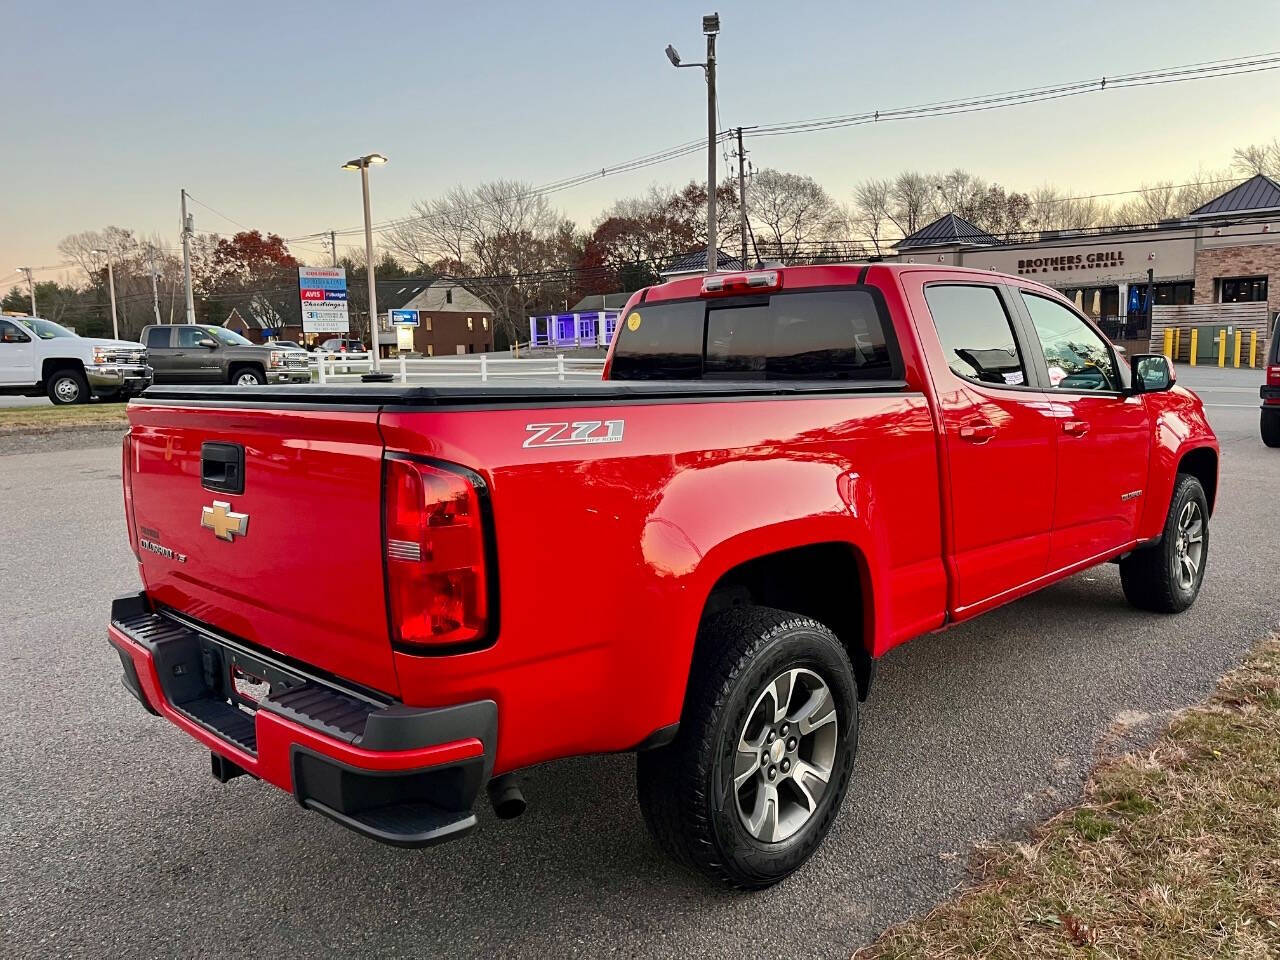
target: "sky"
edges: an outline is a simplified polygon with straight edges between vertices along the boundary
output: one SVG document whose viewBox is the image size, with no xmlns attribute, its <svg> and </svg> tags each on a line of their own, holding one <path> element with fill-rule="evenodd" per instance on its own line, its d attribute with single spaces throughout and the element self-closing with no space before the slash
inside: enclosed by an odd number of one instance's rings
<svg viewBox="0 0 1280 960">
<path fill-rule="evenodd" d="M 338 167 L 352 156 L 377 151 L 391 160 L 371 173 L 374 221 L 404 215 L 415 200 L 501 176 L 540 185 L 706 135 L 706 99 L 700 71 L 672 69 L 662 52 L 672 42 L 689 62 L 702 59 L 701 15 L 717 4 L 723 26 L 717 48 L 721 121 L 727 127 L 854 113 L 1280 50 L 1280 6 L 1273 0 L 1235 0 L 1208 8 L 1201 2 L 893 3 L 725 0 L 644 2 L 328 3 L 321 0 L 168 4 L 115 0 L 100 4 L 6 4 L 3 67 L 6 140 L 0 148 L 0 285 L 11 286 L 13 267 L 58 265 L 57 241 L 70 233 L 116 225 L 177 244 L 181 187 L 214 210 L 192 203 L 197 231 L 229 234 L 248 226 L 289 237 L 362 223 L 359 177 Z M 1227 165 L 1234 147 L 1280 136 L 1280 71 L 1098 94 L 995 111 L 747 141 L 752 163 L 811 175 L 843 202 L 858 181 L 913 168 L 935 172 L 961 166 L 1014 190 L 1051 182 L 1076 193 L 1110 192 Z M 618 197 L 705 176 L 705 155 L 697 154 L 554 194 L 555 206 L 583 226 Z M 300 259 L 324 262 L 320 246 L 293 245 Z M 40 272 L 40 280 L 75 276 L 66 268 Z"/>
</svg>

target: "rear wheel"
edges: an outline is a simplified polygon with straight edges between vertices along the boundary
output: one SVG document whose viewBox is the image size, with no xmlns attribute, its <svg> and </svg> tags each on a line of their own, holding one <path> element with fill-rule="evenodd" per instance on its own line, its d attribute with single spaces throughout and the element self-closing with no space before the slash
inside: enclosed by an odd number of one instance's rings
<svg viewBox="0 0 1280 960">
<path fill-rule="evenodd" d="M 50 400 L 56 405 L 70 405 L 88 402 L 89 392 L 87 382 L 83 373 L 78 370 L 68 368 L 57 371 L 50 376 L 45 387 Z"/>
<path fill-rule="evenodd" d="M 1262 440 L 1265 445 L 1272 448 L 1280 447 L 1280 408 L 1270 409 L 1263 408 L 1260 414 L 1260 427 Z"/>
<path fill-rule="evenodd" d="M 1127 600 L 1138 608 L 1155 612 L 1178 613 L 1191 606 L 1199 592 L 1207 564 L 1209 547 L 1208 510 L 1207 499 L 1200 481 L 1190 474 L 1178 474 L 1161 541 L 1158 545 L 1133 552 L 1119 563 L 1122 586 Z"/>
<path fill-rule="evenodd" d="M 232 372 L 230 379 L 231 383 L 238 386 L 250 386 L 265 384 L 265 377 L 261 372 L 254 368 L 250 367 L 240 368 Z"/>
<path fill-rule="evenodd" d="M 828 628 L 806 617 L 764 607 L 739 607 L 712 618 L 701 630 L 679 733 L 671 745 L 639 754 L 637 769 L 640 806 L 654 839 L 671 857 L 720 883 L 738 888 L 759 888 L 774 884 L 801 866 L 818 847 L 839 811 L 852 769 L 857 737 L 857 687 L 847 651 Z"/>
</svg>

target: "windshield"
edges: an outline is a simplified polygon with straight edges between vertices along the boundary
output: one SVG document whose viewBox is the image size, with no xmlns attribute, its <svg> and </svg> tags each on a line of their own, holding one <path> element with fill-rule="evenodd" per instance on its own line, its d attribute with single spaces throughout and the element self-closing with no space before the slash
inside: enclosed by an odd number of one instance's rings
<svg viewBox="0 0 1280 960">
<path fill-rule="evenodd" d="M 40 339 L 48 340 L 58 338 L 73 338 L 79 335 L 53 322 L 44 319 L 27 317 L 28 318 L 17 318 L 22 323 L 35 332 Z"/>
<path fill-rule="evenodd" d="M 252 342 L 239 334 L 226 328 L 218 327 L 209 327 L 205 329 L 210 335 L 224 344 L 242 346 L 246 345 L 253 346 Z"/>
</svg>

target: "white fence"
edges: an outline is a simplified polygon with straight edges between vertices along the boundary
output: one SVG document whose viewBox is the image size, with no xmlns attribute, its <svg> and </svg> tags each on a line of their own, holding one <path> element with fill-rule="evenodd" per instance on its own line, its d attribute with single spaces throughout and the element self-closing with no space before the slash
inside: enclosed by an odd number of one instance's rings
<svg viewBox="0 0 1280 960">
<path fill-rule="evenodd" d="M 495 380 L 536 378 L 562 380 L 601 379 L 605 360 L 601 358 L 567 358 L 563 356 L 528 358 L 492 357 L 483 354 L 474 356 L 410 358 L 402 357 L 381 360 L 382 373 L 391 374 L 396 383 L 420 383 L 444 380 L 471 380 L 486 382 Z M 372 353 L 322 353 L 317 351 L 310 355 L 310 364 L 317 372 L 319 383 L 339 383 L 357 381 L 372 370 Z"/>
</svg>

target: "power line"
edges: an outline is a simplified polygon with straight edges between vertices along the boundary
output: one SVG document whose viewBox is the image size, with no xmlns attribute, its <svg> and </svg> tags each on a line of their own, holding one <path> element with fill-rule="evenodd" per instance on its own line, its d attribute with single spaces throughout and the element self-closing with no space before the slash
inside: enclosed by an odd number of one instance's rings
<svg viewBox="0 0 1280 960">
<path fill-rule="evenodd" d="M 235 219 L 230 217 L 195 197 L 188 191 L 186 195 L 188 199 L 193 201 L 223 219 L 239 227 L 244 230 L 248 231 L 254 229 Z"/>
</svg>

